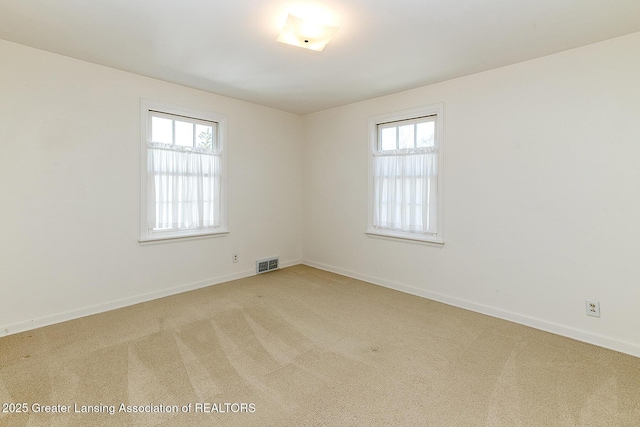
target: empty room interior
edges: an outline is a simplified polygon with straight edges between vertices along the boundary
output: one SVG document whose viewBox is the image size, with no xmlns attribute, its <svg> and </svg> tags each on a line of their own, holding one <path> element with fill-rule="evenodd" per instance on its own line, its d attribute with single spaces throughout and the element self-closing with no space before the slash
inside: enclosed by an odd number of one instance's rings
<svg viewBox="0 0 640 427">
<path fill-rule="evenodd" d="M 290 426 L 640 426 L 640 6 L 636 0 L 440 1 L 334 0 L 321 2 L 247 1 L 3 0 L 0 11 L 0 426 L 97 425 L 165 426 L 186 425 Z"/>
</svg>

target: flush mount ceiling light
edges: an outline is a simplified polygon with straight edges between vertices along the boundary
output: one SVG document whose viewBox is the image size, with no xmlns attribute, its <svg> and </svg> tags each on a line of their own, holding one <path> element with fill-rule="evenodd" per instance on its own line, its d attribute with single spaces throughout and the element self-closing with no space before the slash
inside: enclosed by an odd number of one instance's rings
<svg viewBox="0 0 640 427">
<path fill-rule="evenodd" d="M 326 45 L 338 29 L 338 26 L 329 26 L 298 17 L 289 13 L 281 33 L 277 41 L 287 44 L 319 52 L 323 50 Z"/>
</svg>

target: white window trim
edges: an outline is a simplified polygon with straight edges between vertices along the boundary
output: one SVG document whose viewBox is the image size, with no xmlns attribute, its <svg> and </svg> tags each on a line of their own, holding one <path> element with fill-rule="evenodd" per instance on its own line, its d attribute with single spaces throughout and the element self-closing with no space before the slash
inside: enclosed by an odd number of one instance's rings
<svg viewBox="0 0 640 427">
<path fill-rule="evenodd" d="M 368 141 L 368 219 L 366 234 L 375 237 L 382 237 L 410 241 L 417 243 L 435 244 L 439 246 L 444 244 L 443 222 L 444 190 L 444 103 L 440 103 L 427 106 L 373 116 L 369 118 L 368 125 L 369 136 Z M 380 229 L 373 227 L 373 213 L 374 207 L 373 168 L 374 152 L 378 150 L 377 144 L 378 138 L 378 125 L 390 122 L 412 119 L 432 115 L 438 116 L 435 122 L 435 136 L 438 149 L 437 228 L 437 234 L 431 234 Z"/>
<path fill-rule="evenodd" d="M 227 163 L 226 148 L 227 120 L 226 115 L 214 112 L 194 109 L 142 98 L 141 103 L 141 167 L 140 174 L 141 178 L 140 217 L 140 232 L 139 243 L 144 244 L 179 241 L 222 236 L 229 233 L 227 225 Z M 214 230 L 186 230 L 161 232 L 150 234 L 147 229 L 147 162 L 148 158 L 147 143 L 151 132 L 150 123 L 151 123 L 149 111 L 159 112 L 208 121 L 217 122 L 217 148 L 221 153 L 221 201 L 220 226 Z"/>
</svg>

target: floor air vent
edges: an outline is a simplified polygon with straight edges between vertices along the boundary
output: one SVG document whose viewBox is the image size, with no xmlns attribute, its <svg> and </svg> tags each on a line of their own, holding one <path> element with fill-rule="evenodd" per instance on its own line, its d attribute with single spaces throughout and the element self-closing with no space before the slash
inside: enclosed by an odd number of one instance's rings
<svg viewBox="0 0 640 427">
<path fill-rule="evenodd" d="M 278 269 L 278 257 L 271 257 L 273 258 L 268 258 L 256 261 L 256 274 L 259 274 Z"/>
</svg>

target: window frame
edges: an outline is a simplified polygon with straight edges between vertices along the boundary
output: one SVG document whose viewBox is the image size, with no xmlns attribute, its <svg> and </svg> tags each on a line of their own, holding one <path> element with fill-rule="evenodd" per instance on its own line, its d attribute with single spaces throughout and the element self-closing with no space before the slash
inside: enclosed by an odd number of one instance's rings
<svg viewBox="0 0 640 427">
<path fill-rule="evenodd" d="M 229 233 L 227 222 L 227 160 L 226 149 L 227 119 L 226 115 L 211 111 L 200 110 L 142 98 L 141 103 L 141 168 L 140 172 L 141 180 L 140 205 L 140 228 L 139 243 L 144 244 L 157 243 L 222 236 Z M 220 152 L 221 181 L 220 186 L 220 226 L 213 229 L 197 229 L 161 231 L 150 233 L 147 227 L 147 186 L 148 148 L 147 144 L 151 137 L 151 121 L 154 113 L 164 114 L 169 116 L 186 118 L 193 121 L 214 122 L 215 142 L 215 150 Z"/>
<path fill-rule="evenodd" d="M 368 119 L 368 198 L 367 229 L 365 233 L 370 236 L 409 241 L 417 243 L 434 244 L 439 246 L 444 244 L 443 222 L 444 202 L 444 103 L 439 103 L 425 106 L 372 116 Z M 437 184 L 436 211 L 437 215 L 436 222 L 436 233 L 434 234 L 386 229 L 373 227 L 373 213 L 375 208 L 373 167 L 374 161 L 374 153 L 382 151 L 379 147 L 379 125 L 385 125 L 392 122 L 411 121 L 423 117 L 435 116 L 434 134 L 434 143 L 437 148 Z M 398 149 L 398 153 L 412 149 Z"/>
</svg>

